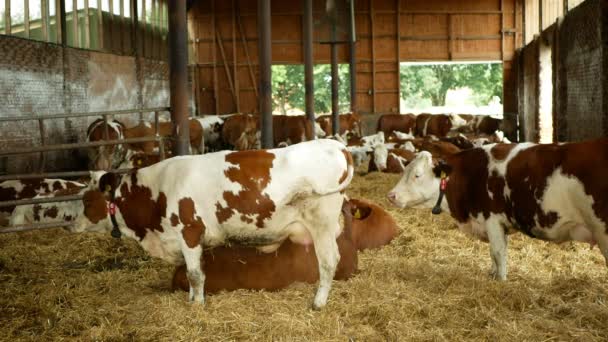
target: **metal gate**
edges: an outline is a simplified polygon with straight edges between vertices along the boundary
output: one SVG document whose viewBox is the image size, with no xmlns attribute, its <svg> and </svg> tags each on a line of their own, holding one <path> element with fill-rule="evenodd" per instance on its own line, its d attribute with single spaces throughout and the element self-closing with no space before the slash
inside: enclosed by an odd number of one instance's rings
<svg viewBox="0 0 608 342">
<path fill-rule="evenodd" d="M 159 116 L 161 112 L 169 112 L 171 108 L 165 107 L 152 108 L 112 111 L 81 113 L 50 114 L 16 117 L 0 118 L 0 122 L 31 121 L 38 121 L 41 145 L 36 147 L 22 148 L 0 151 L 0 156 L 10 156 L 35 153 L 40 153 L 40 168 L 38 173 L 17 174 L 0 176 L 0 181 L 58 177 L 77 177 L 89 175 L 90 170 L 84 171 L 44 172 L 45 152 L 76 149 L 90 147 L 147 142 L 158 142 L 161 161 L 165 156 L 163 138 L 159 133 Z M 45 120 L 99 116 L 107 123 L 109 116 L 134 114 L 140 114 L 140 122 L 144 112 L 154 112 L 154 121 L 155 135 L 137 138 L 109 140 L 108 124 L 105 125 L 104 140 L 93 142 L 82 142 L 50 145 L 46 144 Z M 49 198 L 29 199 L 6 201 L 0 201 L 0 207 L 59 202 L 82 200 L 83 195 L 73 195 L 69 196 L 61 196 Z M 30 224 L 8 227 L 0 227 L 0 233 L 20 232 L 29 230 L 54 228 L 70 226 L 74 223 L 61 221 L 46 223 Z M 118 173 L 126 173 L 131 169 L 114 169 L 106 171 Z"/>
</svg>

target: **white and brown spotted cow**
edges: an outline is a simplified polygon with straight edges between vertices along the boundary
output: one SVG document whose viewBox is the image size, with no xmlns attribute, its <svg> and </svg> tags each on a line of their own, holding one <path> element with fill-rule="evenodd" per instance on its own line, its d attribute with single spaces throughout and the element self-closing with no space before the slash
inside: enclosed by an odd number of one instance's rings
<svg viewBox="0 0 608 342">
<path fill-rule="evenodd" d="M 84 194 L 85 217 L 97 225 L 107 228 L 112 227 L 108 206 L 115 207 L 115 220 L 121 233 L 137 240 L 150 254 L 175 264 L 186 263 L 190 285 L 190 300 L 204 302 L 204 286 L 205 276 L 201 269 L 202 246 L 214 246 L 230 244 L 254 246 L 266 251 L 273 251 L 286 239 L 305 245 L 314 244 L 319 266 L 320 284 L 313 303 L 314 308 L 322 308 L 326 303 L 339 256 L 336 238 L 340 232 L 339 217 L 344 197 L 343 192 L 352 179 L 354 170 L 351 156 L 342 144 L 332 140 L 323 139 L 305 142 L 280 149 L 232 152 L 224 151 L 204 155 L 175 157 L 122 176 L 109 173 L 99 173 L 98 187 Z M 87 228 L 76 225 L 75 231 Z"/>
<path fill-rule="evenodd" d="M 437 202 L 440 194 L 440 176 L 443 172 L 448 177 L 445 189 L 445 200 L 441 201 L 441 208 L 449 212 L 463 231 L 489 242 L 492 262 L 492 274 L 499 280 L 506 279 L 507 234 L 512 228 L 535 238 L 558 242 L 573 240 L 597 244 L 608 263 L 608 157 L 608 139 L 599 139 L 585 142 L 561 144 L 495 144 L 463 151 L 457 154 L 446 156 L 445 163 L 434 164 L 430 154 L 423 151 L 406 167 L 402 179 L 388 194 L 389 201 L 400 207 L 431 208 Z"/>
<path fill-rule="evenodd" d="M 89 169 L 94 170 L 107 170 L 115 168 L 122 162 L 124 156 L 125 150 L 122 145 L 105 145 L 103 146 L 91 147 L 88 149 L 89 165 Z M 87 130 L 87 142 L 94 142 L 106 140 L 106 129 L 107 131 L 107 140 L 113 140 L 124 139 L 125 125 L 116 120 L 106 121 L 102 118 L 100 118 L 91 123 Z"/>
<path fill-rule="evenodd" d="M 64 222 L 74 222 L 82 216 L 84 207 L 82 201 L 77 200 L 75 201 L 66 201 L 24 205 L 16 206 L 11 215 L 9 221 L 10 226 L 41 223 Z M 80 183 L 80 186 L 56 191 L 48 194 L 41 194 L 34 197 L 34 199 L 47 198 L 83 194 L 87 190 L 86 185 Z M 90 224 L 91 228 L 94 225 Z"/>
<path fill-rule="evenodd" d="M 0 182 L 0 202 L 34 198 L 35 196 L 47 194 L 60 190 L 80 188 L 85 185 L 84 184 L 77 182 L 60 179 L 40 178 L 35 179 L 11 180 Z M 0 207 L 0 218 L 8 218 L 16 207 L 14 206 L 8 206 L 4 207 Z"/>
</svg>

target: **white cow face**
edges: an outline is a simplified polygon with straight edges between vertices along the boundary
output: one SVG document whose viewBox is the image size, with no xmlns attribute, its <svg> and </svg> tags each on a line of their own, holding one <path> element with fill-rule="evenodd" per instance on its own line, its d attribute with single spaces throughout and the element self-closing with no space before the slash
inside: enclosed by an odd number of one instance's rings
<svg viewBox="0 0 608 342">
<path fill-rule="evenodd" d="M 458 115 L 456 114 L 450 114 L 450 120 L 452 124 L 452 129 L 456 129 L 463 126 L 467 125 L 467 121 Z"/>
<path fill-rule="evenodd" d="M 378 143 L 380 144 L 376 144 L 373 148 L 373 154 L 374 162 L 377 167 L 379 171 L 384 171 L 387 167 L 388 149 L 386 145 L 382 143 Z"/>
<path fill-rule="evenodd" d="M 323 130 L 318 122 L 315 122 L 315 134 L 317 138 L 324 138 L 326 135 L 325 131 L 323 131 Z"/>
<path fill-rule="evenodd" d="M 395 187 L 388 193 L 388 198 L 391 203 L 400 208 L 432 208 L 439 196 L 439 189 L 440 179 L 436 177 L 433 171 L 433 163 L 431 153 L 424 151 L 417 154 L 415 159 L 408 164 L 405 168 L 402 177 Z"/>
</svg>

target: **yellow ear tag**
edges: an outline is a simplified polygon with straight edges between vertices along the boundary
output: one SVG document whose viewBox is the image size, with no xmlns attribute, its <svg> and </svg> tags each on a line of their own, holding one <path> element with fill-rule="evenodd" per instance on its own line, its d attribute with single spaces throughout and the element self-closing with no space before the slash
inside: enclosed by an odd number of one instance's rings
<svg viewBox="0 0 608 342">
<path fill-rule="evenodd" d="M 447 175 L 446 174 L 443 170 L 441 173 L 441 177 L 442 179 L 446 178 Z"/>
<path fill-rule="evenodd" d="M 354 215 L 355 220 L 356 219 L 360 219 L 361 217 L 361 213 L 359 209 L 357 209 Z"/>
<path fill-rule="evenodd" d="M 142 160 L 140 159 L 137 160 L 137 165 L 142 165 Z"/>
<path fill-rule="evenodd" d="M 110 192 L 111 190 L 111 186 L 110 185 L 106 185 L 105 188 L 105 192 Z"/>
</svg>

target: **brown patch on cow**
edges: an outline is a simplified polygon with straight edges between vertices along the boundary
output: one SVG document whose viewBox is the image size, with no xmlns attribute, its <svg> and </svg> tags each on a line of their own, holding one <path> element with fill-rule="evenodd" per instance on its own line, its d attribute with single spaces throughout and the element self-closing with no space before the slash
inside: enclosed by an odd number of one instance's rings
<svg viewBox="0 0 608 342">
<path fill-rule="evenodd" d="M 170 219 L 171 224 L 174 228 L 176 226 L 180 223 L 178 216 L 174 213 L 172 213 Z"/>
<path fill-rule="evenodd" d="M 108 214 L 107 211 L 107 206 L 106 199 L 103 193 L 99 191 L 94 190 L 85 192 L 83 196 L 84 214 L 91 222 L 95 224 L 106 218 Z"/>
<path fill-rule="evenodd" d="M 514 144 L 497 144 L 491 148 L 490 152 L 493 158 L 497 160 L 504 160 L 508 156 L 511 151 L 516 145 Z"/>
<path fill-rule="evenodd" d="M 44 212 L 44 217 L 55 218 L 57 218 L 58 214 L 58 208 L 55 206 L 51 206 L 53 207 L 47 208 Z"/>
<path fill-rule="evenodd" d="M 311 126 L 305 116 L 301 115 L 295 116 L 277 115 L 273 117 L 273 135 L 274 145 L 277 146 L 282 142 L 289 142 L 291 145 L 312 139 L 312 133 Z"/>
<path fill-rule="evenodd" d="M 230 153 L 225 156 L 226 162 L 235 165 L 228 168 L 224 173 L 227 178 L 232 182 L 240 184 L 242 188 L 236 195 L 230 191 L 225 191 L 222 196 L 228 205 L 224 206 L 218 202 L 216 204 L 216 216 L 221 224 L 225 222 L 236 213 L 242 216 L 256 216 L 255 223 L 258 228 L 264 227 L 264 220 L 271 217 L 275 209 L 275 204 L 268 194 L 263 194 L 263 192 L 271 180 L 270 173 L 275 155 L 266 151 L 243 151 Z"/>
<path fill-rule="evenodd" d="M 228 117 L 224 122 L 221 133 L 221 139 L 224 144 L 230 147 L 233 147 L 242 150 L 251 149 L 257 140 L 256 134 L 259 126 L 259 119 L 255 116 L 247 114 L 239 114 Z"/>
<path fill-rule="evenodd" d="M 131 173 L 131 183 L 130 187 L 122 178 L 122 183 L 120 186 L 120 196 L 116 197 L 115 201 L 128 228 L 134 231 L 137 237 L 141 239 L 145 237 L 147 230 L 163 232 L 162 223 L 162 218 L 166 217 L 167 197 L 163 192 L 159 192 L 157 199 L 153 200 L 151 189 L 146 186 L 138 184 L 137 173 Z"/>
<path fill-rule="evenodd" d="M 398 228 L 397 224 L 390 214 L 376 204 L 364 200 L 356 199 L 351 199 L 349 202 L 351 207 L 351 211 L 353 219 L 352 224 L 352 239 L 357 249 L 362 250 L 372 248 L 377 248 L 386 245 L 396 237 L 398 232 Z"/>
<path fill-rule="evenodd" d="M 359 115 L 355 113 L 349 113 L 345 114 L 339 115 L 339 122 L 340 126 L 338 131 L 340 135 L 344 134 L 346 131 L 350 131 L 352 133 L 352 137 L 350 137 L 346 140 L 349 140 L 355 137 L 361 137 L 362 135 L 360 119 Z M 333 126 L 332 121 L 333 120 L 331 115 L 323 115 L 315 119 L 320 126 L 323 131 L 329 136 L 333 134 L 332 130 Z"/>
<path fill-rule="evenodd" d="M 279 290 L 297 282 L 315 283 L 319 280 L 318 266 L 314 246 L 304 246 L 295 244 L 287 238 L 274 253 L 260 253 L 256 248 L 236 245 L 230 246 L 222 246 L 211 249 L 205 250 L 201 259 L 205 263 L 201 266 L 206 276 L 205 285 L 205 293 L 216 293 L 222 291 L 233 291 L 239 289 L 268 290 Z M 338 246 L 340 257 L 334 278 L 336 280 L 345 280 L 353 276 L 357 270 L 358 262 L 357 249 L 351 237 L 351 227 L 350 210 L 343 208 L 344 219 L 344 229 L 336 241 Z M 173 278 L 172 286 L 174 290 L 181 289 L 188 292 L 190 286 L 187 277 L 186 267 L 183 265 L 176 268 Z"/>
<path fill-rule="evenodd" d="M 341 184 L 348 178 L 349 168 L 352 167 L 353 163 L 352 155 L 351 154 L 348 150 L 344 149 L 342 152 L 346 160 L 347 164 L 347 166 L 344 172 L 337 183 Z"/>
<path fill-rule="evenodd" d="M 58 181 L 54 181 L 56 182 L 53 182 L 52 186 L 52 190 L 55 191 L 59 190 L 63 188 L 61 184 L 62 183 Z"/>
<path fill-rule="evenodd" d="M 17 199 L 17 194 L 16 190 L 12 187 L 0 187 L 0 201 L 6 201 L 13 200 Z M 15 207 L 16 206 L 11 206 L 9 207 L 0 207 L 0 211 L 9 213 L 13 211 Z"/>
<path fill-rule="evenodd" d="M 178 202 L 179 218 L 184 226 L 182 230 L 182 235 L 186 244 L 190 248 L 194 248 L 201 244 L 201 238 L 205 231 L 205 227 L 200 216 L 196 216 L 195 204 L 191 198 L 183 198 Z"/>
<path fill-rule="evenodd" d="M 391 136 L 395 130 L 404 133 L 414 133 L 416 128 L 416 116 L 413 114 L 385 114 L 380 116 L 378 120 L 377 127 L 377 132 L 382 131 L 387 138 Z"/>
<path fill-rule="evenodd" d="M 41 205 L 37 204 L 33 206 L 33 217 L 35 221 L 41 221 L 40 212 L 42 209 Z"/>
</svg>

